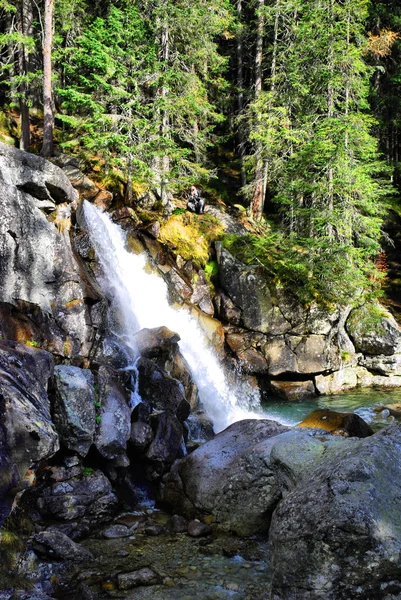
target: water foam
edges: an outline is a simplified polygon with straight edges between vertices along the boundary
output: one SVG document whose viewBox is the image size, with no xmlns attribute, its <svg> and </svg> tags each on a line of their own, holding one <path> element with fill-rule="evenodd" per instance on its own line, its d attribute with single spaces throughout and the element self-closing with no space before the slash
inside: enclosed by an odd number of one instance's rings
<svg viewBox="0 0 401 600">
<path fill-rule="evenodd" d="M 229 383 L 222 367 L 213 349 L 209 346 L 199 325 L 186 308 L 175 309 L 169 305 L 167 285 L 161 277 L 146 271 L 146 256 L 131 254 L 126 247 L 126 236 L 120 227 L 111 221 L 109 216 L 85 201 L 84 212 L 91 240 L 102 269 L 100 284 L 119 316 L 118 333 L 132 352 L 133 362 L 137 357 L 134 334 L 143 328 L 155 328 L 163 325 L 180 335 L 180 350 L 188 363 L 194 380 L 198 388 L 200 400 L 206 412 L 211 419 L 216 432 L 241 419 L 262 417 L 259 394 L 249 383 L 238 374 L 233 374 L 234 383 Z"/>
</svg>

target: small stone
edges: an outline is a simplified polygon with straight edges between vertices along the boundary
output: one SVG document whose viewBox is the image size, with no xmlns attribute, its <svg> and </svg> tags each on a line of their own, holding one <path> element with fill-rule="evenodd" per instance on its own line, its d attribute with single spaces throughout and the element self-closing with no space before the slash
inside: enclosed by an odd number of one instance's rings
<svg viewBox="0 0 401 600">
<path fill-rule="evenodd" d="M 230 583 L 226 585 L 226 589 L 233 591 L 238 591 L 239 589 L 239 585 L 235 583 Z"/>
<path fill-rule="evenodd" d="M 128 513 L 120 515 L 114 519 L 114 523 L 116 524 L 125 525 L 126 527 L 130 527 L 136 523 L 137 523 L 144 519 L 145 518 L 141 515 L 131 514 Z"/>
<path fill-rule="evenodd" d="M 173 515 L 173 516 L 170 523 L 171 529 L 174 533 L 183 533 L 187 531 L 188 524 L 186 519 L 183 517 L 179 515 Z"/>
<path fill-rule="evenodd" d="M 80 459 L 78 456 L 74 455 L 75 456 L 69 456 L 65 457 L 63 461 L 66 467 L 69 468 L 76 466 L 80 464 Z"/>
<path fill-rule="evenodd" d="M 210 526 L 204 524 L 197 520 L 193 520 L 195 521 L 190 521 L 188 525 L 188 532 L 191 537 L 199 537 L 209 535 L 212 531 Z"/>
<path fill-rule="evenodd" d="M 116 553 L 117 558 L 118 557 L 122 557 L 124 558 L 130 555 L 129 554 L 126 550 L 121 550 Z"/>
<path fill-rule="evenodd" d="M 107 539 L 113 539 L 118 538 L 127 537 L 130 535 L 130 531 L 126 526 L 122 525 L 112 525 L 112 526 L 102 531 L 102 536 Z"/>
<path fill-rule="evenodd" d="M 141 569 L 131 572 L 118 575 L 117 579 L 118 583 L 118 588 L 122 590 L 126 590 L 143 585 L 154 585 L 160 582 L 160 576 L 151 569 L 147 567 Z"/>
<path fill-rule="evenodd" d="M 156 537 L 166 532 L 166 528 L 160 525 L 152 525 L 147 527 L 146 526 L 145 531 L 146 535 L 154 537 Z"/>
</svg>

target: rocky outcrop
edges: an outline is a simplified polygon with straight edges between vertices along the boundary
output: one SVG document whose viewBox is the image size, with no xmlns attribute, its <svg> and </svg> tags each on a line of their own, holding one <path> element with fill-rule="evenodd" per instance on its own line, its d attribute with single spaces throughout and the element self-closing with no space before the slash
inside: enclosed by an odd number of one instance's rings
<svg viewBox="0 0 401 600">
<path fill-rule="evenodd" d="M 269 517 L 280 497 L 280 492 L 275 482 L 269 463 L 271 449 L 277 439 L 287 428 L 273 421 L 261 420 L 248 420 L 235 423 L 182 460 L 175 462 L 169 474 L 163 479 L 161 498 L 177 511 L 191 518 L 210 515 L 220 528 L 231 530 L 243 535 L 266 531 L 269 525 Z"/>
<path fill-rule="evenodd" d="M 357 351 L 369 356 L 380 355 L 389 356 L 401 352 L 401 331 L 392 315 L 382 307 L 366 305 L 358 308 L 351 312 L 350 316 L 347 322 L 347 330 L 352 339 Z"/>
<path fill-rule="evenodd" d="M 0 341 L 0 526 L 10 511 L 14 496 L 20 491 L 28 487 L 33 480 L 31 469 L 37 467 L 39 461 L 51 457 L 59 448 L 59 439 L 51 418 L 49 400 L 47 394 L 48 381 L 51 376 L 53 367 L 52 358 L 47 352 L 17 343 Z"/>
<path fill-rule="evenodd" d="M 94 381 L 93 374 L 89 370 L 76 367 L 60 365 L 55 367 L 54 373 L 55 389 L 53 412 L 53 419 L 60 436 L 61 441 L 67 449 L 82 456 L 86 456 L 93 441 L 95 432 L 96 422 Z"/>
<path fill-rule="evenodd" d="M 216 243 L 220 282 L 223 289 L 214 299 L 218 316 L 225 324 L 225 342 L 235 357 L 242 371 L 271 381 L 270 389 L 276 396 L 296 399 L 296 392 L 286 394 L 280 380 L 292 382 L 292 388 L 300 390 L 299 399 L 313 394 L 312 384 L 319 394 L 333 394 L 343 392 L 359 386 L 382 386 L 391 388 L 401 385 L 401 331 L 393 317 L 381 305 L 366 305 L 352 310 L 351 307 L 334 307 L 330 310 L 313 303 L 305 307 L 296 301 L 290 290 L 285 290 L 274 285 L 272 278 L 263 266 L 247 266 L 236 258 L 220 243 Z M 310 382 L 308 390 L 304 389 L 306 374 Z"/>
<path fill-rule="evenodd" d="M 58 529 L 73 539 L 81 537 L 100 524 L 105 523 L 112 517 L 118 505 L 118 501 L 110 482 L 103 473 L 97 470 L 90 469 L 84 470 L 80 465 L 71 468 L 60 467 L 48 468 L 44 474 L 44 482 L 35 490 L 36 504 L 42 517 L 49 520 L 58 522 Z"/>
<path fill-rule="evenodd" d="M 65 175 L 59 168 L 41 158 L 0 143 L 0 313 L 4 316 L 0 323 L 0 334 L 7 338 L 25 342 L 31 341 L 52 352 L 69 357 L 73 355 L 87 356 L 90 350 L 93 336 L 89 306 L 98 296 L 88 283 L 82 282 L 80 265 L 72 251 L 69 233 L 71 222 L 71 207 L 75 205 L 78 196 Z"/>
<path fill-rule="evenodd" d="M 349 598 L 375 600 L 401 595 L 401 573 L 399 558 L 401 548 L 400 495 L 398 490 L 401 479 L 401 427 L 397 425 L 386 429 L 365 440 L 356 441 L 349 447 L 337 448 L 335 454 L 323 455 L 317 467 L 300 480 L 293 490 L 288 492 L 274 513 L 269 538 L 272 557 L 272 598 L 283 600 L 295 600 L 301 597 L 310 600 L 345 600 Z"/>
<path fill-rule="evenodd" d="M 116 459 L 120 461 L 121 466 L 129 464 L 126 455 L 127 442 L 130 436 L 130 424 L 131 408 L 128 406 L 124 387 L 119 377 L 112 369 L 102 366 L 99 370 L 98 374 L 99 396 L 99 421 L 95 437 L 95 445 L 100 454 L 107 459 Z"/>
</svg>

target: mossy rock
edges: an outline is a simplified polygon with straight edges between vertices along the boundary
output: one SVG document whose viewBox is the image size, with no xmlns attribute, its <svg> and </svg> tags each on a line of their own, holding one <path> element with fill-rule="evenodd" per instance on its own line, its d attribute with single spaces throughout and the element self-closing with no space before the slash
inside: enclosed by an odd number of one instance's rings
<svg viewBox="0 0 401 600">
<path fill-rule="evenodd" d="M 174 214 L 167 222 L 162 225 L 160 232 L 159 240 L 164 243 L 170 246 L 175 254 L 180 256 L 186 260 L 192 260 L 201 266 L 205 266 L 209 259 L 211 242 L 221 239 L 224 233 L 224 229 L 219 220 L 212 216 L 208 215 L 198 215 L 187 212 L 182 214 Z"/>
</svg>

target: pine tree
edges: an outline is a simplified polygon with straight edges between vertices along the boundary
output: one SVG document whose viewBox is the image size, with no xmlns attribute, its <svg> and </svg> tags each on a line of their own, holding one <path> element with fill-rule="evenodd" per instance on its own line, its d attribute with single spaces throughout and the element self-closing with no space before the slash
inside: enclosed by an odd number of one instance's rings
<svg viewBox="0 0 401 600">
<path fill-rule="evenodd" d="M 262 151 L 270 164 L 269 178 L 273 200 L 280 215 L 284 232 L 304 249 L 299 252 L 309 264 L 309 277 L 328 277 L 327 265 L 331 265 L 333 279 L 346 269 L 368 269 L 367 258 L 373 258 L 379 248 L 381 217 L 383 213 L 382 197 L 385 192 L 379 180 L 385 169 L 377 154 L 377 143 L 370 133 L 375 122 L 369 114 L 368 98 L 370 70 L 365 61 L 366 40 L 363 30 L 368 4 L 367 0 L 323 0 L 315 0 L 299 3 L 281 0 L 280 5 L 280 30 L 275 30 L 270 87 L 251 107 L 256 127 L 252 135 L 263 147 Z"/>
<path fill-rule="evenodd" d="M 229 23 L 229 11 L 223 0 L 213 7 L 206 2 L 194 4 L 187 0 L 171 3 L 162 1 L 138 6 L 132 2 L 116 2 L 111 4 L 107 15 L 93 19 L 65 55 L 63 69 L 65 86 L 58 91 L 63 100 L 61 117 L 70 127 L 75 126 L 85 147 L 102 154 L 107 164 L 116 164 L 123 170 L 128 180 L 128 196 L 132 177 L 158 189 L 161 198 L 165 203 L 170 189 L 185 185 L 205 174 L 204 162 L 211 126 L 221 118 L 207 98 L 210 88 L 224 84 L 221 74 L 225 60 L 218 55 L 215 39 Z"/>
</svg>

